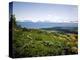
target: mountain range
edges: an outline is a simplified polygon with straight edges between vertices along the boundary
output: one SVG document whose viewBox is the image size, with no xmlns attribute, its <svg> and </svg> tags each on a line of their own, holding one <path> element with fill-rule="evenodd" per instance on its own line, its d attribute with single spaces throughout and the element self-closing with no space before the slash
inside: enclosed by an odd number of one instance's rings
<svg viewBox="0 0 80 60">
<path fill-rule="evenodd" d="M 45 28 L 58 27 L 78 27 L 78 23 L 59 23 L 47 22 L 34 22 L 30 21 L 20 22 L 18 20 L 17 25 L 21 25 L 21 27 L 30 28 L 38 29 L 41 28 Z"/>
</svg>

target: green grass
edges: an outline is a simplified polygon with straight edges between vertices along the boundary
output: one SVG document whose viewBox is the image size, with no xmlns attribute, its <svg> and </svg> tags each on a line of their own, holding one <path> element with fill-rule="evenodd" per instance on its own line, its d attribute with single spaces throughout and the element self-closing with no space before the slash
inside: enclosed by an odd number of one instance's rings
<svg viewBox="0 0 80 60">
<path fill-rule="evenodd" d="M 37 29 L 27 29 L 21 28 L 19 29 L 15 28 L 17 29 L 13 29 L 13 47 L 14 51 L 13 49 L 14 55 L 16 57 L 30 57 L 43 56 L 47 56 L 60 55 L 64 55 L 77 54 L 78 53 L 77 48 L 78 50 L 77 45 L 78 45 L 77 42 L 78 44 L 77 38 L 78 40 L 77 36 L 78 38 L 77 34 L 68 33 L 70 34 L 66 33 L 56 32 L 49 32 Z"/>
</svg>

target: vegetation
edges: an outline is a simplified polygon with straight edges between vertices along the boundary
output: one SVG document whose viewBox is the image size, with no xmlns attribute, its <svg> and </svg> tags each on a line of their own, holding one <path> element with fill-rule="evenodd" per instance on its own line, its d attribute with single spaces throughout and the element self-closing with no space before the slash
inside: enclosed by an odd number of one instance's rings
<svg viewBox="0 0 80 60">
<path fill-rule="evenodd" d="M 15 58 L 20 57 L 30 57 L 43 56 L 47 56 L 60 55 L 64 55 L 77 54 L 78 53 L 77 49 L 78 51 L 78 45 L 77 47 L 78 44 L 78 40 L 77 42 L 78 38 L 77 34 L 73 33 L 67 33 L 59 31 L 57 32 L 51 32 L 44 30 L 40 29 L 42 30 L 38 29 L 33 29 L 21 28 L 19 25 L 19 28 L 16 24 L 15 26 L 17 27 L 14 27 L 13 32 L 13 49 L 14 57 L 17 57 Z"/>
<path fill-rule="evenodd" d="M 66 33 L 73 33 L 78 34 L 78 27 L 55 27 L 51 28 L 42 28 L 42 29 L 47 30 L 54 31 L 52 30 L 59 31 Z"/>
</svg>

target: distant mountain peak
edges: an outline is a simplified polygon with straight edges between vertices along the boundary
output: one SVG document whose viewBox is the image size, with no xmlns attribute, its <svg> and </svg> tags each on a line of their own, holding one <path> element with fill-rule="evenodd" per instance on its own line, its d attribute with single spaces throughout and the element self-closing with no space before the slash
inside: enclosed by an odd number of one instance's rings
<svg viewBox="0 0 80 60">
<path fill-rule="evenodd" d="M 17 20 L 17 22 L 28 22 L 39 23 L 78 23 L 78 21 L 56 21 L 52 22 L 48 20 L 40 20 L 36 21 L 30 20 Z"/>
</svg>

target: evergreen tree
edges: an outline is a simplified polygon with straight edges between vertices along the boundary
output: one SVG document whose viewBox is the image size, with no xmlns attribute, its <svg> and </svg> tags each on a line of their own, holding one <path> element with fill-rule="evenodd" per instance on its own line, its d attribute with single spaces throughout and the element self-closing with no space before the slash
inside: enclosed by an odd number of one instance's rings
<svg viewBox="0 0 80 60">
<path fill-rule="evenodd" d="M 18 26 L 16 24 L 16 20 L 15 15 L 11 15 L 10 18 L 10 23 L 9 21 L 10 25 L 10 26 L 14 27 Z"/>
</svg>

